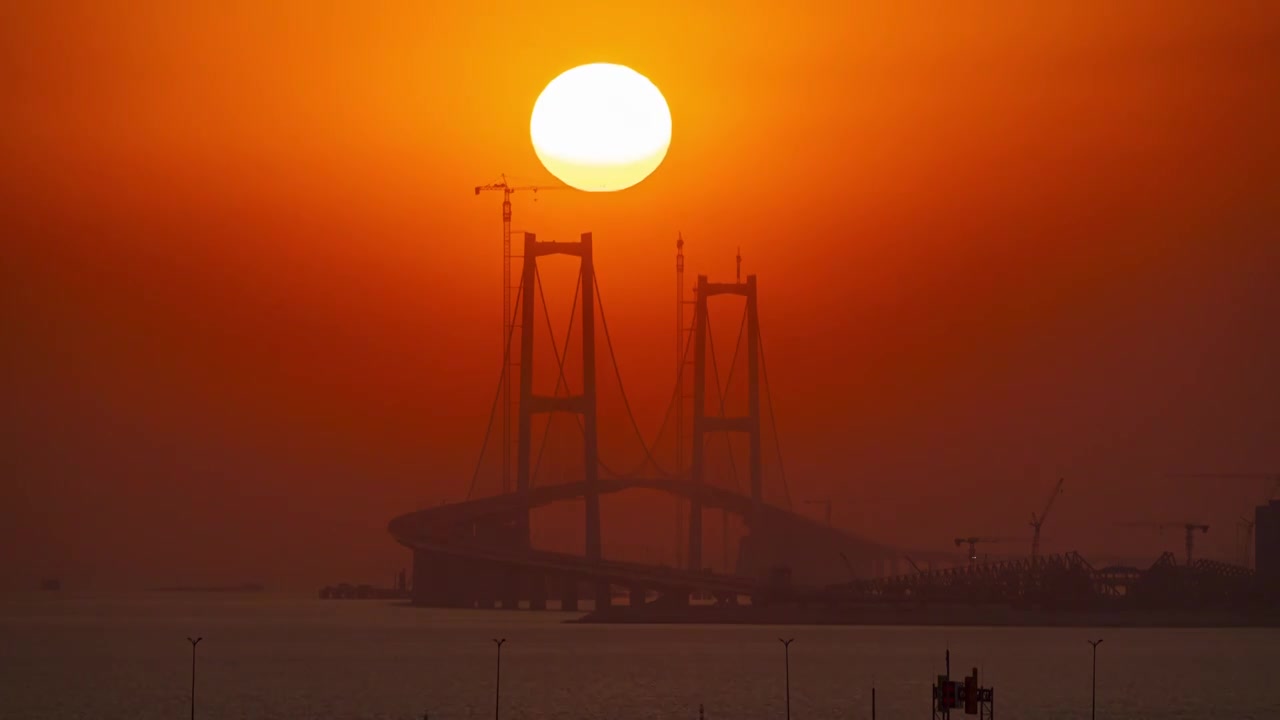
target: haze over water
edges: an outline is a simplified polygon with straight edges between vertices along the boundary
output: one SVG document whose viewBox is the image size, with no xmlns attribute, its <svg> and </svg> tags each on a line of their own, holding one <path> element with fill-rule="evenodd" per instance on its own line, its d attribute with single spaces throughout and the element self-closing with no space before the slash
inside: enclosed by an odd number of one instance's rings
<svg viewBox="0 0 1280 720">
<path fill-rule="evenodd" d="M 508 637 L 503 653 L 501 718 L 695 719 L 701 702 L 709 719 L 751 720 L 784 717 L 783 658 L 778 636 L 797 638 L 791 649 L 792 716 L 797 720 L 869 717 L 869 687 L 875 678 L 879 719 L 926 717 L 931 677 L 941 671 L 944 647 L 953 649 L 953 677 L 979 664 L 984 684 L 994 686 L 1000 718 L 1087 719 L 1089 711 L 1089 649 L 1085 638 L 1106 638 L 1099 650 L 1099 718 L 1275 718 L 1280 709 L 1272 684 L 1280 629 L 1191 630 L 862 627 L 666 626 L 566 625 L 566 614 L 426 610 L 373 601 L 322 601 L 297 595 L 69 594 L 9 594 L 0 600 L 0 718 L 152 719 L 186 717 L 189 710 L 190 634 L 205 637 L 199 647 L 197 718 L 394 718 L 492 718 L 495 651 L 489 638 Z"/>
</svg>

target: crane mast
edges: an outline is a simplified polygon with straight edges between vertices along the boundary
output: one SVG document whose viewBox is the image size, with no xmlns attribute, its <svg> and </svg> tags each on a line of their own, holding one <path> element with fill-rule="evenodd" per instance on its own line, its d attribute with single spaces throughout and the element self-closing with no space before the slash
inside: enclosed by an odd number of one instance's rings
<svg viewBox="0 0 1280 720">
<path fill-rule="evenodd" d="M 503 182 L 502 225 L 503 279 L 503 364 L 502 379 L 502 470 L 501 480 L 502 494 L 511 492 L 511 459 L 512 433 L 510 416 L 511 412 L 511 379 L 512 365 L 510 351 L 510 344 L 513 331 L 511 268 L 511 225 L 512 207 L 510 199 L 511 189 L 506 183 L 504 175 Z"/>
<path fill-rule="evenodd" d="M 1054 488 L 1043 510 L 1038 517 L 1034 512 L 1031 517 L 1031 525 L 1033 529 L 1033 533 L 1031 551 L 1031 561 L 1033 568 L 1038 561 L 1041 531 L 1042 527 L 1054 505 L 1058 496 L 1061 492 L 1064 481 L 1064 479 L 1060 478 Z"/>
<path fill-rule="evenodd" d="M 531 191 L 535 193 L 541 189 L 561 189 L 565 186 L 530 186 L 512 187 L 503 173 L 499 182 L 474 187 L 475 196 L 485 191 L 499 191 L 503 192 L 502 216 L 503 286 L 503 326 L 502 347 L 504 364 L 500 382 L 502 412 L 501 416 L 502 432 L 501 486 L 503 494 L 511 492 L 511 450 L 512 442 L 511 419 L 511 376 L 513 365 L 510 350 L 514 321 L 512 306 L 511 259 L 511 223 L 512 213 L 511 194 L 517 191 Z"/>
<path fill-rule="evenodd" d="M 684 361 L 685 357 L 684 338 L 684 244 L 682 233 L 678 233 L 676 244 L 676 329 L 675 358 L 676 362 L 675 413 L 676 428 L 675 437 L 675 471 L 678 478 L 682 476 L 684 469 Z M 677 496 L 675 500 L 676 512 L 676 567 L 683 567 L 683 554 L 681 550 L 684 536 L 684 502 Z"/>
<path fill-rule="evenodd" d="M 1184 523 L 1185 539 L 1186 563 L 1189 567 L 1192 563 L 1193 557 L 1194 535 L 1195 530 L 1199 530 L 1203 533 L 1207 533 L 1209 529 L 1208 524 Z"/>
<path fill-rule="evenodd" d="M 1194 534 L 1197 530 L 1206 535 L 1210 526 L 1202 523 L 1186 522 L 1164 522 L 1140 523 L 1123 523 L 1127 527 L 1150 527 L 1162 531 L 1167 528 L 1182 527 L 1185 533 L 1185 543 L 1186 563 L 1189 567 L 1193 563 Z"/>
<path fill-rule="evenodd" d="M 1202 472 L 1200 473 L 1177 473 L 1168 475 L 1173 478 L 1186 478 L 1208 480 L 1246 480 L 1262 482 L 1261 503 L 1265 505 L 1280 495 L 1280 473 L 1236 472 Z M 1255 528 L 1255 520 L 1242 516 L 1237 524 L 1243 532 L 1242 565 L 1247 568 L 1252 568 L 1254 564 L 1252 553 Z M 1190 531 L 1188 531 L 1188 558 L 1190 558 Z"/>
<path fill-rule="evenodd" d="M 1256 523 L 1255 519 L 1242 516 L 1237 524 L 1243 532 L 1243 544 L 1241 548 L 1243 567 L 1253 569 L 1252 549 L 1254 540 L 1254 535 Z"/>
</svg>

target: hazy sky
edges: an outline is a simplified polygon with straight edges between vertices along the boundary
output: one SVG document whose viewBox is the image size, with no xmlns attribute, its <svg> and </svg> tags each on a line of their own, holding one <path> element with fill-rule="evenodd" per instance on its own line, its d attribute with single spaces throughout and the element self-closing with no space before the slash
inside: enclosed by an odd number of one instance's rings
<svg viewBox="0 0 1280 720">
<path fill-rule="evenodd" d="M 1166 480 L 1168 471 L 1280 471 L 1280 94 L 1280 15 L 1271 3 L 994 3 L 971 15 L 945 4 L 756 4 L 418 3 L 372 11 L 361 4 L 220 3 L 201 11 L 183 3 L 6 3 L 0 13 L 0 228 L 3 241 L 3 473 L 0 484 L 0 584 L 21 586 L 53 574 L 75 587 L 253 579 L 300 587 L 344 579 L 385 581 L 408 559 L 384 531 L 393 514 L 465 494 L 500 363 L 500 197 L 471 190 L 505 172 L 518 182 L 549 182 L 528 141 L 529 114 L 541 87 L 566 68 L 596 60 L 627 64 L 651 78 L 671 104 L 674 137 L 665 163 L 640 186 L 614 195 L 567 192 L 515 196 L 515 227 L 565 241 L 592 230 L 599 278 L 622 371 L 646 433 L 659 425 L 672 382 L 673 240 L 683 231 L 690 270 L 729 280 L 737 247 L 761 284 L 760 315 L 792 496 L 857 499 L 836 509 L 836 522 L 883 541 L 943 550 L 956 534 L 1021 534 L 1059 474 L 1068 486 L 1045 533 L 1046 549 L 1149 556 L 1181 547 L 1181 535 L 1116 529 L 1121 520 L 1199 520 L 1213 524 L 1204 551 L 1233 558 L 1236 518 L 1261 496 L 1260 484 Z M 547 291 L 566 307 L 572 268 L 547 271 Z M 607 507 L 604 522 L 639 535 L 646 525 Z M 671 533 L 650 533 L 635 544 L 666 544 Z"/>
</svg>

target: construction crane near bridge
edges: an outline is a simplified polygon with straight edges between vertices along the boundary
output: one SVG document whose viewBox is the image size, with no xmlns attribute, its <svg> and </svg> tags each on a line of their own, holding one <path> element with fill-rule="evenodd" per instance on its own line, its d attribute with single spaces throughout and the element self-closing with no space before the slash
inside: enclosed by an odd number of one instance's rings
<svg viewBox="0 0 1280 720">
<path fill-rule="evenodd" d="M 1154 528 L 1160 531 L 1168 528 L 1181 527 L 1185 533 L 1186 566 L 1190 566 L 1193 562 L 1194 534 L 1197 530 L 1206 535 L 1210 526 L 1202 523 L 1186 522 L 1133 522 L 1122 524 L 1127 527 L 1143 527 Z"/>
<path fill-rule="evenodd" d="M 502 341 L 504 363 L 500 389 L 502 409 L 502 440 L 501 479 L 504 493 L 511 491 L 511 380 L 510 376 L 513 363 L 510 354 L 510 344 L 513 333 L 514 319 L 512 312 L 511 293 L 513 288 L 511 281 L 511 223 L 512 213 L 511 194 L 520 191 L 530 191 L 536 194 L 539 190 L 568 189 L 565 185 L 530 186 L 512 186 L 503 173 L 500 182 L 474 186 L 474 192 L 477 196 L 486 191 L 501 191 L 503 195 L 502 211 L 503 277 L 503 327 Z"/>
<path fill-rule="evenodd" d="M 1038 517 L 1033 511 L 1030 524 L 1033 529 L 1033 533 L 1031 549 L 1031 562 L 1034 567 L 1038 559 L 1041 534 L 1042 527 L 1053 507 L 1057 498 L 1061 493 L 1064 481 L 1061 477 L 1057 482 L 1049 498 Z"/>
<path fill-rule="evenodd" d="M 1184 473 L 1168 474 L 1172 478 L 1185 478 L 1205 480 L 1239 480 L 1262 481 L 1260 503 L 1264 505 L 1280 497 L 1280 473 L 1236 472 L 1205 472 L 1203 473 Z M 1241 543 L 1238 549 L 1243 567 L 1253 568 L 1253 551 L 1255 527 L 1255 519 L 1248 517 L 1241 517 L 1237 524 L 1238 530 L 1237 541 Z"/>
<path fill-rule="evenodd" d="M 1240 548 L 1242 559 L 1242 567 L 1253 569 L 1252 554 L 1256 521 L 1256 519 L 1242 516 L 1239 520 L 1237 524 L 1242 532 L 1242 544 Z"/>
</svg>

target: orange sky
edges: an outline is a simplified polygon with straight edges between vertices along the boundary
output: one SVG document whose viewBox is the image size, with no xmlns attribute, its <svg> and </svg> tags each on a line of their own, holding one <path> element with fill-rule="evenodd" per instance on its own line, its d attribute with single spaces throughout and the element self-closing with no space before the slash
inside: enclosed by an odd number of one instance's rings
<svg viewBox="0 0 1280 720">
<path fill-rule="evenodd" d="M 672 242 L 683 231 L 692 271 L 730 278 L 737 246 L 760 279 L 762 321 L 792 495 L 865 498 L 836 512 L 837 521 L 890 542 L 941 549 L 958 533 L 1018 534 L 1058 473 L 1069 477 L 1046 546 L 1155 554 L 1179 540 L 1103 529 L 1120 520 L 1199 519 L 1215 524 L 1205 549 L 1230 558 L 1234 520 L 1260 492 L 1254 483 L 1215 488 L 1161 479 L 1168 470 L 1279 470 L 1280 264 L 1280 21 L 1268 3 L 1126 3 L 1088 12 L 1071 3 L 990 3 L 977 15 L 938 5 L 909 9 L 848 3 L 783 6 L 585 3 L 406 3 L 402 10 L 250 3 L 199 11 L 181 3 L 10 3 L 0 10 L 0 224 L 4 236 L 6 465 L 0 487 L 0 547 L 0 586 L 56 572 L 74 586 L 255 578 L 280 586 L 383 577 L 405 560 L 383 530 L 391 515 L 464 492 L 489 407 L 499 344 L 499 198 L 470 190 L 504 172 L 519 182 L 549 182 L 528 142 L 528 113 L 545 82 L 577 63 L 625 63 L 653 79 L 671 105 L 674 138 L 665 164 L 625 193 L 516 195 L 516 227 L 561 240 L 589 230 L 621 367 L 647 433 L 657 427 L 671 383 Z"/>
</svg>

